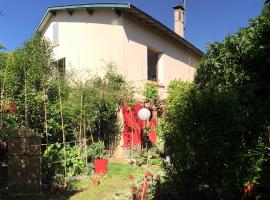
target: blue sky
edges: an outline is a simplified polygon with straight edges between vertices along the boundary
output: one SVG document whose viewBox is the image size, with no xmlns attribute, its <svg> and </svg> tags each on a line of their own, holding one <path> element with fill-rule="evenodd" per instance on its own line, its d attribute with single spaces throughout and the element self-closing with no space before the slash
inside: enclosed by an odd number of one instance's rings
<svg viewBox="0 0 270 200">
<path fill-rule="evenodd" d="M 5 45 L 9 51 L 21 46 L 23 42 L 30 38 L 35 29 L 39 23 L 47 8 L 51 6 L 81 3 L 119 2 L 129 2 L 158 20 L 173 30 L 173 12 L 172 7 L 178 4 L 181 0 L 114 0 L 115 1 L 107 0 L 39 0 L 0 0 L 0 10 L 2 10 L 2 16 L 0 16 L 0 43 Z M 248 25 L 248 20 L 259 15 L 263 7 L 264 0 L 186 0 L 186 25 L 185 38 L 193 44 L 205 52 L 207 43 L 222 40 L 226 34 L 234 34 L 240 27 L 244 27 Z"/>
</svg>

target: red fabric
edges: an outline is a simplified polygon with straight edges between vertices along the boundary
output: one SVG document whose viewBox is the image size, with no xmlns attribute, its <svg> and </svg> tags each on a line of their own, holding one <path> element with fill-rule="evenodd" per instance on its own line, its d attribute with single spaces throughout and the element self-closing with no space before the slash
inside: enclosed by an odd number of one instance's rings
<svg viewBox="0 0 270 200">
<path fill-rule="evenodd" d="M 157 123 L 156 119 L 151 119 L 150 122 L 150 129 L 149 138 L 151 142 L 155 144 L 157 141 L 157 135 L 156 131 Z"/>
<path fill-rule="evenodd" d="M 154 132 L 150 132 L 148 136 L 149 136 L 149 140 L 153 143 L 155 144 L 157 141 L 157 134 Z"/>
<path fill-rule="evenodd" d="M 139 104 L 136 105 L 136 106 L 132 108 L 128 106 L 123 106 L 122 109 L 124 121 L 124 131 L 123 136 L 124 142 L 123 147 L 129 147 L 141 144 L 142 129 L 141 122 L 137 115 L 138 111 L 143 107 Z"/>
<path fill-rule="evenodd" d="M 122 106 L 122 109 L 124 124 L 123 138 L 124 142 L 123 147 L 128 147 L 135 146 L 141 144 L 142 134 L 144 126 L 149 123 L 150 127 L 150 129 L 149 138 L 152 143 L 156 143 L 157 139 L 156 129 L 157 123 L 156 119 L 151 119 L 149 122 L 140 120 L 138 117 L 138 113 L 141 108 L 143 108 L 142 104 L 138 104 L 133 107 L 133 108 L 126 105 Z"/>
</svg>

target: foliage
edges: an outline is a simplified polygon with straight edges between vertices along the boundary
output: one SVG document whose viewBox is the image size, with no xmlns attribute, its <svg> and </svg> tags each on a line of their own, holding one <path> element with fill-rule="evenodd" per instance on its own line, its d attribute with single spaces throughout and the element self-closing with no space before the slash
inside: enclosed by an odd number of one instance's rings
<svg viewBox="0 0 270 200">
<path fill-rule="evenodd" d="M 145 200 L 149 199 L 149 200 L 154 198 L 155 188 L 156 184 L 159 180 L 159 177 L 154 177 L 153 173 L 149 171 L 147 171 L 144 176 L 142 181 L 141 179 L 141 181 L 137 183 L 132 185 L 131 188 L 133 199 L 134 200 Z"/>
<path fill-rule="evenodd" d="M 0 44 L 0 49 L 6 49 L 4 45 Z M 0 10 L 0 14 L 1 16 L 1 12 Z"/>
<path fill-rule="evenodd" d="M 0 82 L 1 102 L 0 135 L 1 139 L 9 140 L 10 134 L 10 130 L 23 125 L 39 133 L 42 137 L 42 143 L 51 144 L 44 151 L 44 161 L 49 160 L 56 163 L 48 167 L 45 161 L 43 168 L 49 170 L 49 175 L 53 176 L 63 172 L 64 158 L 64 148 L 57 146 L 63 142 L 63 135 L 66 142 L 75 141 L 79 140 L 77 146 L 67 146 L 65 150 L 67 158 L 67 176 L 71 176 L 84 173 L 88 170 L 85 161 L 86 156 L 85 153 L 86 146 L 92 141 L 101 140 L 105 145 L 105 149 L 113 150 L 115 147 L 119 131 L 117 116 L 120 104 L 133 102 L 133 88 L 128 82 L 127 84 L 122 76 L 115 72 L 115 67 L 112 63 L 107 66 L 107 71 L 103 77 L 89 75 L 87 79 L 83 80 L 79 77 L 76 81 L 75 73 L 63 72 L 56 68 L 55 61 L 53 60 L 51 44 L 43 38 L 37 36 L 24 43 L 21 48 L 9 53 L 0 53 Z M 15 103 L 17 107 L 17 112 L 13 113 L 7 113 L 2 106 L 11 103 Z M 64 178 L 58 175 L 60 181 Z"/>
<path fill-rule="evenodd" d="M 153 199 L 162 199 L 160 195 L 159 196 L 160 190 L 160 185 L 164 180 L 164 170 L 159 166 L 149 166 L 145 169 L 144 173 L 136 176 L 131 175 L 129 178 L 132 180 L 131 190 L 132 192 L 133 199 L 139 199 L 137 200 L 146 199 L 150 200 Z"/>
<path fill-rule="evenodd" d="M 163 149 L 158 148 L 160 147 L 155 146 L 151 148 L 148 151 L 149 156 L 149 160 L 148 161 L 149 165 L 162 166 L 163 162 L 162 153 L 163 155 Z"/>
<path fill-rule="evenodd" d="M 84 180 L 77 182 L 77 185 L 73 184 L 73 189 L 80 192 L 76 194 L 72 193 L 73 194 L 72 199 L 88 200 L 89 199 L 93 200 L 108 199 L 114 200 L 115 199 L 122 199 L 127 200 L 129 197 L 131 200 L 130 183 L 129 175 L 132 174 L 135 176 L 139 176 L 142 178 L 144 174 L 144 170 L 142 168 L 121 163 L 116 163 L 112 161 L 108 163 L 108 172 L 106 176 L 99 177 L 100 182 L 101 184 L 97 187 L 92 184 L 92 180 Z"/>
<path fill-rule="evenodd" d="M 134 153 L 134 157 L 135 163 L 137 166 L 142 166 L 147 164 L 147 158 L 148 160 L 148 164 L 151 165 L 156 165 L 161 166 L 163 162 L 163 159 L 162 159 L 160 154 L 163 153 L 157 147 L 153 147 L 147 150 L 137 150 L 132 153 Z"/>
<path fill-rule="evenodd" d="M 261 154 L 261 157 L 263 157 L 263 161 L 260 168 L 258 176 L 257 175 L 258 179 L 256 179 L 256 187 L 254 192 L 257 199 L 269 199 L 270 197 L 270 188 L 269 184 L 270 174 L 270 151 L 269 147 L 265 147 L 263 150 L 258 152 L 259 153 Z"/>
<path fill-rule="evenodd" d="M 270 117 L 270 84 L 269 80 L 270 52 L 270 8 L 266 5 L 261 15 L 255 19 L 251 20 L 249 27 L 243 28 L 234 36 L 227 36 L 223 42 L 210 44 L 206 55 L 200 64 L 193 84 L 184 83 L 176 81 L 172 82 L 170 86 L 165 115 L 161 125 L 162 135 L 165 140 L 165 153 L 170 155 L 172 164 L 167 170 L 168 180 L 177 186 L 177 191 L 183 199 L 229 199 L 240 198 L 239 191 L 245 185 L 249 183 L 256 183 L 259 188 L 266 175 L 265 166 L 269 159 L 269 155 L 265 153 L 265 149 L 269 148 L 269 137 L 266 133 L 266 129 L 269 125 Z"/>
<path fill-rule="evenodd" d="M 94 142 L 90 145 L 88 147 L 87 152 L 88 152 L 87 154 L 91 160 L 98 159 L 105 159 L 107 154 L 105 150 L 105 147 L 103 142 L 101 141 L 97 141 L 99 142 Z"/>
<path fill-rule="evenodd" d="M 138 151 L 134 151 L 134 155 L 135 163 L 137 166 L 141 166 L 146 164 L 147 162 L 148 155 L 148 151 L 146 150 L 136 150 Z"/>
<path fill-rule="evenodd" d="M 56 143 L 48 146 L 43 154 L 43 165 L 46 166 L 46 162 L 50 163 L 49 164 L 49 169 L 48 167 L 49 173 L 53 176 L 58 176 L 63 173 L 64 169 L 64 154 L 62 145 L 60 143 Z M 85 166 L 85 162 L 82 158 L 78 156 L 78 148 L 75 146 L 71 147 L 70 145 L 66 146 L 67 167 L 67 176 L 72 176 L 80 174 L 86 173 Z"/>
<path fill-rule="evenodd" d="M 165 139 L 165 152 L 171 156 L 172 168 L 168 171 L 168 175 L 172 178 L 178 186 L 184 199 L 197 199 L 202 198 L 199 193 L 207 193 L 209 198 L 215 198 L 220 199 L 226 191 L 226 185 L 230 185 L 228 177 L 224 178 L 225 172 L 231 178 L 239 172 L 232 165 L 231 161 L 238 158 L 238 152 L 241 146 L 237 146 L 241 140 L 240 134 L 235 136 L 237 113 L 234 100 L 224 94 L 220 94 L 219 92 L 210 90 L 199 91 L 195 89 L 196 87 L 186 83 L 174 82 L 170 88 L 170 95 L 167 102 L 166 119 L 163 128 Z M 232 190 L 227 193 L 232 194 Z M 233 173 L 230 176 L 229 172 Z"/>
<path fill-rule="evenodd" d="M 146 103 L 152 103 L 157 106 L 161 105 L 160 104 L 160 98 L 158 92 L 158 90 L 156 86 L 152 84 L 145 84 L 143 92 L 143 94 L 145 98 Z"/>
<path fill-rule="evenodd" d="M 3 102 L 15 102 L 18 108 L 18 113 L 10 114 L 4 113 L 1 109 L 2 116 L 1 123 L 3 123 L 1 138 L 2 135 L 7 137 L 9 132 L 12 128 L 21 126 L 23 124 L 41 133 L 42 129 L 40 123 L 44 118 L 39 114 L 43 111 L 42 100 L 44 85 L 50 78 L 51 66 L 50 64 L 52 59 L 50 44 L 44 39 L 36 37 L 24 43 L 22 48 L 9 53 L 5 53 L 5 61 L 1 67 L 1 75 L 4 77 L 1 81 L 1 89 L 4 97 Z"/>
</svg>

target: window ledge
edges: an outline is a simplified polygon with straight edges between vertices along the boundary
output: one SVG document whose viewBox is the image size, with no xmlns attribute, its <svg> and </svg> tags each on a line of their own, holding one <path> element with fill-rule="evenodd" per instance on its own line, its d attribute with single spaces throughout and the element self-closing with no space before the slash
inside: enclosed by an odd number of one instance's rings
<svg viewBox="0 0 270 200">
<path fill-rule="evenodd" d="M 147 80 L 146 83 L 149 84 L 153 85 L 159 88 L 165 88 L 165 85 L 157 82 L 155 81 Z"/>
</svg>

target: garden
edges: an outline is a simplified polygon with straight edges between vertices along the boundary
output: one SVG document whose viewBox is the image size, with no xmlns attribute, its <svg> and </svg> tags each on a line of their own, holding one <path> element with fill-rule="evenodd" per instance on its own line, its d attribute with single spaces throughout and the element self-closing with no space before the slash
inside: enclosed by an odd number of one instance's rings
<svg viewBox="0 0 270 200">
<path fill-rule="evenodd" d="M 39 169 L 41 184 L 37 189 L 40 199 L 128 199 L 136 200 L 157 199 L 187 200 L 202 199 L 270 199 L 270 193 L 270 23 L 270 4 L 266 2 L 261 15 L 251 20 L 249 26 L 241 29 L 234 35 L 227 36 L 223 41 L 209 44 L 207 52 L 198 67 L 194 81 L 190 83 L 174 80 L 168 88 L 168 98 L 161 102 L 155 85 L 146 84 L 141 92 L 145 99 L 141 103 L 134 98 L 135 88 L 116 72 L 114 64 L 108 63 L 106 73 L 103 77 L 88 75 L 89 79 L 81 80 L 78 71 L 66 71 L 64 66 L 53 60 L 51 44 L 43 38 L 35 37 L 24 43 L 22 47 L 12 52 L 0 52 L 0 153 L 1 157 L 0 164 L 0 198 L 6 198 L 13 189 L 20 193 L 20 188 L 13 187 L 15 183 L 21 183 L 16 174 L 16 170 L 24 170 L 10 167 L 13 165 L 26 166 L 35 159 L 37 164 L 35 169 Z M 123 147 L 128 153 L 128 159 L 112 158 L 123 135 Z M 34 170 L 22 175 L 34 181 L 39 176 L 31 177 L 36 171 Z M 14 174 L 9 173 L 13 168 Z"/>
<path fill-rule="evenodd" d="M 10 175 L 14 173 L 10 181 L 10 176 L 1 178 L 5 179 L 6 185 L 1 185 L 1 193 L 11 195 L 15 192 L 17 196 L 25 193 L 40 193 L 39 188 L 29 184 L 22 188 L 23 180 L 37 184 L 41 181 L 41 189 L 43 193 L 73 191 L 78 180 L 83 181 L 77 185 L 85 185 L 86 182 L 95 185 L 103 184 L 102 175 L 106 175 L 108 167 L 108 178 L 114 173 L 118 174 L 114 168 L 119 165 L 127 169 L 124 174 L 129 181 L 128 176 L 135 176 L 132 171 L 138 171 L 142 182 L 147 169 L 141 170 L 139 166 L 145 165 L 148 160 L 162 164 L 160 155 L 155 152 L 155 158 L 147 158 L 150 143 L 147 134 L 152 133 L 150 125 L 137 118 L 138 112 L 133 109 L 136 104 L 138 109 L 143 107 L 135 101 L 133 96 L 134 90 L 131 84 L 125 82 L 123 77 L 115 72 L 115 67 L 112 62 L 106 66 L 107 71 L 104 77 L 89 75 L 89 80 L 81 80 L 77 71 L 66 72 L 63 66 L 53 59 L 50 43 L 41 37 L 34 37 L 17 50 L 9 53 L 1 53 L 1 74 L 0 78 L 1 88 L 1 117 L 0 121 L 1 127 L 1 151 L 3 155 L 1 159 L 1 166 L 7 167 Z M 131 130 L 126 132 L 128 136 L 125 141 L 127 150 L 131 148 L 132 167 L 129 163 L 108 163 L 108 159 L 112 157 L 115 150 L 119 144 L 122 132 L 121 127 L 122 122 L 118 116 L 122 107 L 128 108 L 127 113 L 128 117 L 131 110 L 138 128 L 126 127 Z M 151 106 L 159 101 L 156 88 L 146 84 L 144 92 L 147 98 L 145 104 Z M 24 168 L 23 164 L 18 166 L 19 161 L 29 167 L 34 161 L 35 169 L 31 168 L 26 172 L 18 168 Z M 133 143 L 137 134 L 136 149 L 133 149 Z M 144 152 L 140 149 L 141 141 L 140 136 L 143 142 Z M 142 127 L 145 127 L 144 136 L 141 136 Z M 38 177 L 41 173 L 40 181 L 32 176 Z M 5 170 L 0 176 L 6 176 Z M 128 183 L 123 189 L 129 188 Z M 129 133 L 134 129 L 135 133 Z"/>
</svg>

